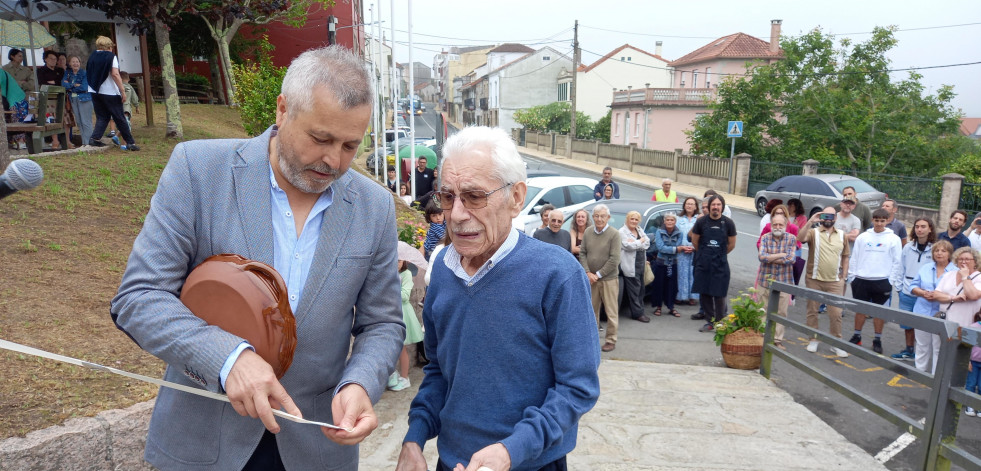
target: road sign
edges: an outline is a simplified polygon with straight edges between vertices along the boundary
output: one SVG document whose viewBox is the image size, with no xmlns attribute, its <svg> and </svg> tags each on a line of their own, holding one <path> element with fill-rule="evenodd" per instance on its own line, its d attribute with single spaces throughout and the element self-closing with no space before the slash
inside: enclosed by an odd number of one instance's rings
<svg viewBox="0 0 981 471">
<path fill-rule="evenodd" d="M 732 138 L 741 137 L 743 132 L 743 121 L 729 121 L 727 127 L 727 137 Z"/>
</svg>

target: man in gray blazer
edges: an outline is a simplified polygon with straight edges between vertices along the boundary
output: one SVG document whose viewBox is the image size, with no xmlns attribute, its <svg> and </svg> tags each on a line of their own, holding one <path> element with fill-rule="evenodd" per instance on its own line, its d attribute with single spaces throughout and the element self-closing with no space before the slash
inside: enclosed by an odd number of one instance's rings
<svg viewBox="0 0 981 471">
<path fill-rule="evenodd" d="M 305 52 L 291 63 L 277 101 L 276 125 L 254 139 L 194 141 L 178 144 L 162 174 L 143 228 L 134 244 L 118 294 L 110 305 L 114 322 L 142 348 L 167 362 L 166 380 L 227 393 L 231 404 L 161 388 L 150 424 L 144 459 L 162 470 L 314 469 L 357 470 L 359 443 L 378 426 L 372 406 L 380 397 L 404 340 L 397 270 L 395 211 L 391 193 L 355 171 L 347 172 L 369 122 L 373 100 L 370 78 L 359 59 L 341 47 L 329 47 Z M 285 279 L 297 326 L 298 341 L 293 364 L 280 381 L 245 340 L 199 320 L 178 300 L 186 275 L 207 257 L 221 253 L 234 253 L 272 265 Z M 274 419 L 272 408 L 353 429 L 348 433 Z"/>
</svg>

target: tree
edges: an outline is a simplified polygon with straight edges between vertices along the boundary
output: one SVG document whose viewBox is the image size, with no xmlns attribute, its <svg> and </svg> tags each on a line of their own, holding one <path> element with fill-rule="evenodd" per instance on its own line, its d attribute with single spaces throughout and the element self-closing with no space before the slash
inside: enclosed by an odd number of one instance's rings
<svg viewBox="0 0 981 471">
<path fill-rule="evenodd" d="M 562 134 L 569 134 L 571 125 L 571 107 L 570 103 L 562 101 L 515 111 L 513 118 L 517 123 L 530 130 L 541 132 L 556 132 Z M 585 113 L 577 111 L 577 139 L 593 139 L 595 125 Z"/>
<path fill-rule="evenodd" d="M 595 124 L 594 129 L 594 139 L 604 142 L 610 142 L 610 133 L 611 127 L 612 111 L 608 111 L 606 115 L 598 120 Z"/>
<path fill-rule="evenodd" d="M 67 0 L 68 5 L 79 5 L 102 11 L 110 18 L 122 18 L 136 21 L 133 31 L 142 35 L 152 27 L 155 33 L 160 63 L 166 110 L 166 137 L 183 138 L 179 99 L 177 93 L 173 54 L 170 41 L 170 28 L 188 8 L 190 0 L 116 0 L 109 2 L 98 0 Z"/>
<path fill-rule="evenodd" d="M 892 28 L 878 27 L 867 41 L 855 44 L 846 38 L 836 42 L 835 37 L 816 29 L 802 36 L 783 39 L 780 43 L 786 58 L 769 65 L 747 63 L 747 76 L 729 76 L 719 86 L 717 100 L 709 105 L 711 113 L 700 117 L 688 135 L 694 150 L 700 154 L 728 155 L 730 142 L 725 136 L 727 120 L 744 121 L 744 136 L 736 141 L 736 152 L 746 152 L 763 160 L 798 163 L 813 158 L 823 164 L 852 172 L 879 172 L 913 174 L 935 174 L 950 160 L 960 157 L 959 114 L 951 105 L 954 94 L 952 87 L 943 86 L 933 95 L 925 95 L 920 75 L 912 70 L 904 80 L 892 81 L 889 74 L 890 60 L 885 56 L 897 43 Z"/>
<path fill-rule="evenodd" d="M 219 59 L 222 67 L 222 77 L 227 97 L 236 97 L 234 76 L 231 72 L 232 66 L 229 50 L 229 45 L 242 25 L 247 23 L 258 24 L 266 24 L 272 21 L 280 20 L 293 27 L 300 27 L 305 24 L 308 8 L 315 4 L 319 4 L 326 8 L 334 5 L 334 0 L 297 0 L 290 2 L 279 0 L 239 0 L 235 1 L 221 0 L 196 0 L 193 9 L 205 22 L 211 35 L 217 46 Z"/>
</svg>

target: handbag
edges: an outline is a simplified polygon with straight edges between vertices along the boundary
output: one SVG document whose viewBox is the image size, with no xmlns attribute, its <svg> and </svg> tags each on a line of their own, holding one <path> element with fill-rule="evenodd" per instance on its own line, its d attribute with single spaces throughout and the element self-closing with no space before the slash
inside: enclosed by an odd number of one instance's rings
<svg viewBox="0 0 981 471">
<path fill-rule="evenodd" d="M 649 261 L 645 261 L 643 281 L 645 286 L 651 284 L 654 280 L 654 274 L 652 270 L 651 265 Z"/>
</svg>

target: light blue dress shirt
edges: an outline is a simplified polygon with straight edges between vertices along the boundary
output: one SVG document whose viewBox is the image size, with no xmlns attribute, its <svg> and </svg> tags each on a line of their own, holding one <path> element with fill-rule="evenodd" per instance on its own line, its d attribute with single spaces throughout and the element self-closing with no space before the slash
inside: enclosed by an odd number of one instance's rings
<svg viewBox="0 0 981 471">
<path fill-rule="evenodd" d="M 277 183 L 273 170 L 270 164 L 271 202 L 271 217 L 274 239 L 274 268 L 282 277 L 287 287 L 288 298 L 291 309 L 295 312 L 310 270 L 320 235 L 324 212 L 332 203 L 332 191 L 331 186 L 320 195 L 307 217 L 300 235 L 296 234 L 294 215 L 285 192 Z M 220 372 L 221 385 L 224 389 L 226 378 L 238 357 L 246 348 L 255 350 L 248 342 L 243 341 L 226 359 Z"/>
</svg>

